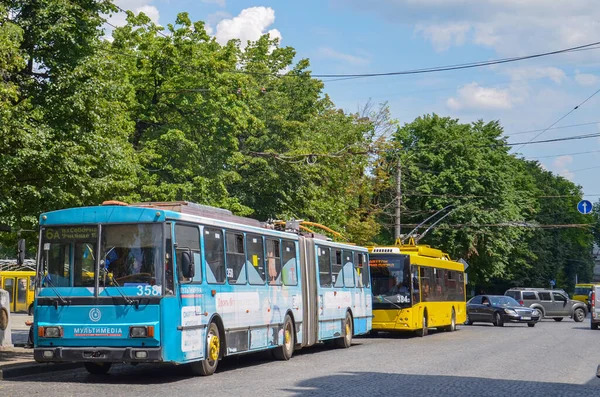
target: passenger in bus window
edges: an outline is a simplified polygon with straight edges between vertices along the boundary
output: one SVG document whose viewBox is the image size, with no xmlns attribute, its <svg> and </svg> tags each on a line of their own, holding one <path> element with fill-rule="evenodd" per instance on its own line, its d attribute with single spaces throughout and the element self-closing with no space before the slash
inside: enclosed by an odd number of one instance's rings
<svg viewBox="0 0 600 397">
<path fill-rule="evenodd" d="M 422 295 L 423 301 L 427 301 L 428 298 L 430 293 L 430 289 L 429 285 L 427 281 L 426 280 L 423 286 L 423 293 Z"/>
</svg>

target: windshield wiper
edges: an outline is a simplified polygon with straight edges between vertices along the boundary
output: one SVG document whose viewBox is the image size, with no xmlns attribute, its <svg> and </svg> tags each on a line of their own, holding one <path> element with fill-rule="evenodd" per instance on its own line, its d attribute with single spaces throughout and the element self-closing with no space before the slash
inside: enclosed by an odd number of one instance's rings
<svg viewBox="0 0 600 397">
<path fill-rule="evenodd" d="M 107 273 L 109 277 L 112 282 L 113 282 L 115 287 L 121 296 L 123 297 L 127 304 L 134 305 L 137 310 L 139 307 L 139 300 L 134 300 L 128 297 L 121 288 L 120 286 L 114 277 L 114 275 L 106 270 L 108 269 L 104 268 L 105 276 Z M 106 289 L 106 284 L 105 287 Z"/>
<path fill-rule="evenodd" d="M 43 277 L 42 286 L 44 282 L 47 282 L 50 287 L 59 299 L 61 303 L 61 305 L 67 305 L 68 303 L 59 293 L 54 284 L 52 283 L 51 278 L 49 274 L 47 274 Z M 54 304 L 56 309 L 58 309 L 58 302 L 54 299 Z M 39 275 L 41 278 L 41 273 Z"/>
<path fill-rule="evenodd" d="M 394 302 L 390 300 L 389 300 L 382 295 L 379 295 L 379 297 L 380 297 L 387 302 L 391 304 L 397 308 L 401 310 L 405 309 L 404 308 L 398 305 Z"/>
</svg>

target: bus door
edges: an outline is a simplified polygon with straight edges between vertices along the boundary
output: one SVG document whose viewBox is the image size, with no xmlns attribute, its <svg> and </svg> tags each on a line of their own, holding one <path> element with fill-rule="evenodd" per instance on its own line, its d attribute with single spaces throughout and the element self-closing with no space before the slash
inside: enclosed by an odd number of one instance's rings
<svg viewBox="0 0 600 397">
<path fill-rule="evenodd" d="M 9 293 L 10 310 L 13 312 L 26 312 L 28 307 L 27 306 L 27 294 L 28 290 L 27 281 L 27 277 L 2 277 L 2 288 Z"/>
</svg>

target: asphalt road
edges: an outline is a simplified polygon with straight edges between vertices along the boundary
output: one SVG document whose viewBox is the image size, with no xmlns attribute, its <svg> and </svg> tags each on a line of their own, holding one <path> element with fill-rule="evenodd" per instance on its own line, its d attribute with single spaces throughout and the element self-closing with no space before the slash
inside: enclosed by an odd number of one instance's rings
<svg viewBox="0 0 600 397">
<path fill-rule="evenodd" d="M 518 324 L 509 324 L 501 328 L 488 325 L 461 326 L 455 333 L 435 332 L 426 337 L 383 335 L 378 337 L 356 338 L 351 349 L 338 349 L 322 345 L 297 352 L 289 362 L 274 361 L 268 354 L 253 354 L 222 361 L 216 374 L 210 377 L 192 377 L 187 366 L 120 365 L 113 368 L 108 376 L 91 376 L 83 369 L 16 378 L 0 381 L 0 396 L 151 396 L 162 395 L 170 397 L 183 396 L 307 396 L 316 395 L 339 396 L 397 396 L 415 394 L 422 396 L 590 396 L 599 394 L 600 382 L 595 376 L 597 366 L 600 362 L 600 331 L 591 331 L 588 318 L 581 324 L 566 318 L 561 324 L 546 319 L 532 328 Z"/>
</svg>

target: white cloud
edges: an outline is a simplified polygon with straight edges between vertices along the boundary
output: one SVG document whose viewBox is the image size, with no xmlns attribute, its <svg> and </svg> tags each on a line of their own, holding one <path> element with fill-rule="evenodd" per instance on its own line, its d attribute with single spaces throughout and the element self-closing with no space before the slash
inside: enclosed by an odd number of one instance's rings
<svg viewBox="0 0 600 397">
<path fill-rule="evenodd" d="M 444 51 L 450 48 L 451 45 L 460 45 L 464 44 L 466 35 L 471 28 L 468 23 L 451 23 L 443 25 L 424 25 L 420 24 L 416 25 L 415 30 L 416 33 L 421 33 L 424 37 L 428 39 L 433 43 L 434 47 L 437 51 Z"/>
<path fill-rule="evenodd" d="M 225 8 L 226 2 L 225 0 L 200 0 L 200 2 L 207 4 L 215 4 L 220 6 Z"/>
<path fill-rule="evenodd" d="M 375 3 L 362 0 L 332 0 L 339 5 L 350 5 L 364 12 L 376 12 L 391 23 L 398 23 L 414 27 L 417 33 L 423 32 L 436 48 L 452 45 L 460 45 L 464 42 L 476 44 L 492 48 L 505 55 L 517 55 L 575 46 L 594 41 L 594 37 L 600 37 L 600 8 L 595 0 L 575 0 L 565 1 L 543 0 L 379 0 Z M 598 56 L 593 54 L 573 53 L 570 58 Z M 448 34 L 447 38 L 442 37 L 444 32 Z"/>
<path fill-rule="evenodd" d="M 572 164 L 573 160 L 572 156 L 565 155 L 567 156 L 561 156 L 555 159 L 552 164 L 553 168 L 557 174 L 562 176 L 568 179 L 573 180 L 575 174 L 568 170 L 568 166 Z"/>
<path fill-rule="evenodd" d="M 160 15 L 158 9 L 154 6 L 150 5 L 152 2 L 152 0 L 114 0 L 114 4 L 125 10 L 130 10 L 136 14 L 142 12 L 148 16 L 154 23 L 158 23 Z M 118 26 L 124 26 L 126 23 L 126 13 L 119 11 L 111 16 L 108 20 L 111 24 Z"/>
<path fill-rule="evenodd" d="M 597 76 L 593 74 L 579 73 L 579 71 L 576 71 L 575 80 L 579 85 L 584 86 L 596 86 L 600 81 L 600 80 Z"/>
<path fill-rule="evenodd" d="M 335 50 L 328 47 L 320 47 L 319 50 L 319 54 L 327 58 L 338 60 L 351 64 L 356 65 L 362 65 L 367 64 L 370 62 L 367 58 L 343 53 Z"/>
<path fill-rule="evenodd" d="M 248 41 L 257 41 L 263 34 L 268 34 L 272 39 L 277 38 L 281 41 L 282 37 L 280 32 L 276 29 L 265 30 L 275 22 L 275 11 L 269 7 L 251 7 L 241 11 L 239 15 L 233 18 L 221 20 L 217 25 L 215 37 L 218 42 L 223 45 L 232 39 L 240 39 L 242 48 L 246 47 Z"/>
<path fill-rule="evenodd" d="M 478 85 L 477 83 L 473 82 L 458 89 L 456 97 L 449 98 L 446 103 L 448 107 L 454 110 L 475 109 L 483 110 L 486 109 L 510 109 L 515 101 L 508 89 L 487 88 Z"/>
</svg>

